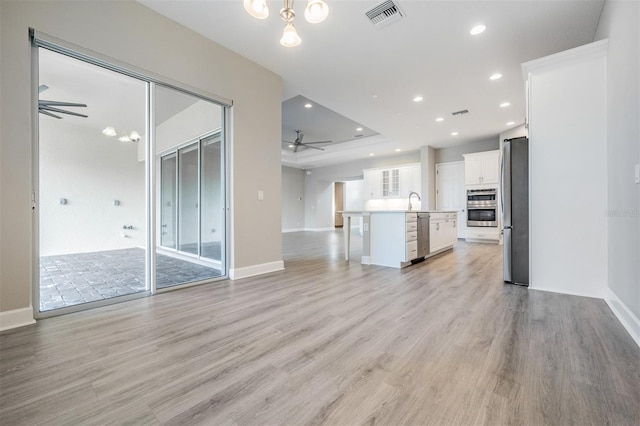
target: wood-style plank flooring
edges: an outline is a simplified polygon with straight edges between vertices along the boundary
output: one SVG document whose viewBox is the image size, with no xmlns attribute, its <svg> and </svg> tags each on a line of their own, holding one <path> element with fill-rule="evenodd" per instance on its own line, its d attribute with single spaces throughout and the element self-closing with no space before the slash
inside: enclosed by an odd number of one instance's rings
<svg viewBox="0 0 640 426">
<path fill-rule="evenodd" d="M 318 424 L 443 425 L 539 425 L 636 425 L 640 424 L 640 350 L 602 300 L 533 291 L 502 283 L 501 247 L 459 242 L 454 250 L 402 270 L 360 264 L 357 248 L 350 263 L 343 260 L 342 231 L 284 234 L 285 271 L 242 280 L 221 282 L 190 288 L 111 306 L 39 321 L 36 325 L 0 334 L 0 424 L 5 425 L 115 424 L 298 425 Z"/>
</svg>

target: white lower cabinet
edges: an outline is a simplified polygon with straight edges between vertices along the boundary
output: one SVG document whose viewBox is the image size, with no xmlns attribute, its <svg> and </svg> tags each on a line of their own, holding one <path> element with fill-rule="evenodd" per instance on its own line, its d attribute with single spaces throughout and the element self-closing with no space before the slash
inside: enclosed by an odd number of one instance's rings
<svg viewBox="0 0 640 426">
<path fill-rule="evenodd" d="M 430 242 L 430 253 L 434 253 L 452 246 L 457 240 L 457 213 L 430 213 Z"/>
<path fill-rule="evenodd" d="M 467 227 L 466 236 L 466 240 L 470 241 L 491 242 L 495 243 L 500 241 L 500 230 L 496 227 Z"/>
<path fill-rule="evenodd" d="M 416 212 L 388 211 L 371 212 L 369 217 L 370 259 L 370 264 L 399 268 L 409 265 L 411 261 L 423 257 L 418 255 L 418 218 Z M 437 212 L 430 214 L 429 228 L 430 236 L 430 253 L 436 253 L 451 248 L 457 239 L 457 212 Z"/>
</svg>

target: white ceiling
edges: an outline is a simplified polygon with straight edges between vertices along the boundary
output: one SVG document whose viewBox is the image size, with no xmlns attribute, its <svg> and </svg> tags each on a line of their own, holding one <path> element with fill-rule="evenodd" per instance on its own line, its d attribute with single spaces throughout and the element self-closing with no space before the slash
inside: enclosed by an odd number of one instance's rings
<svg viewBox="0 0 640 426">
<path fill-rule="evenodd" d="M 406 17 L 383 29 L 376 29 L 363 13 L 381 1 L 351 1 L 325 0 L 330 7 L 330 15 L 323 23 L 311 25 L 302 18 L 306 1 L 298 0 L 295 5 L 297 16 L 295 23 L 303 44 L 294 48 L 286 48 L 278 44 L 284 25 L 278 16 L 282 1 L 267 0 L 271 14 L 266 20 L 255 19 L 246 13 L 240 1 L 138 0 L 143 4 L 282 76 L 284 83 L 283 102 L 300 95 L 381 134 L 329 147 L 324 151 L 307 150 L 294 154 L 282 151 L 285 164 L 308 168 L 361 158 L 370 154 L 391 155 L 398 149 L 408 151 L 427 145 L 439 148 L 496 137 L 500 132 L 523 123 L 525 111 L 524 82 L 519 64 L 593 41 L 604 0 L 552 1 L 431 1 L 397 0 Z M 308 135 L 335 126 L 318 116 L 314 128 L 304 128 Z M 471 36 L 468 30 L 477 23 L 484 23 L 488 28 L 482 35 Z M 471 114 L 454 118 L 450 113 L 467 108 Z M 489 76 L 497 72 L 504 74 L 500 80 L 490 81 Z M 424 101 L 417 103 L 411 101 L 415 95 L 423 95 Z M 502 102 L 511 102 L 510 107 L 500 108 Z M 444 122 L 436 123 L 435 117 L 445 117 Z M 283 124 L 292 121 L 283 116 Z M 450 136 L 456 130 L 459 136 Z"/>
</svg>

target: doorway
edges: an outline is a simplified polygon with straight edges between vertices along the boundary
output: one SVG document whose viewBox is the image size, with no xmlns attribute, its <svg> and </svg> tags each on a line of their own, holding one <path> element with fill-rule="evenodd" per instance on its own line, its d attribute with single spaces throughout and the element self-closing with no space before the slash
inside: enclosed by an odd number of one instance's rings
<svg viewBox="0 0 640 426">
<path fill-rule="evenodd" d="M 335 228 L 342 228 L 344 225 L 344 220 L 341 212 L 344 210 L 345 198 L 345 186 L 344 182 L 334 182 L 334 224 Z"/>
</svg>

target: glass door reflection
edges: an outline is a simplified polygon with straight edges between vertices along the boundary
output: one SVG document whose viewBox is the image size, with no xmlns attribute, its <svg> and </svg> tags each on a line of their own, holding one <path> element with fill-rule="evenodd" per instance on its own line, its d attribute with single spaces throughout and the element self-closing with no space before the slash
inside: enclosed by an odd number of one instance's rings
<svg viewBox="0 0 640 426">
<path fill-rule="evenodd" d="M 161 234 L 161 246 L 176 249 L 176 217 L 177 175 L 177 164 L 176 153 L 162 157 L 161 166 Z"/>
<path fill-rule="evenodd" d="M 224 109 L 219 105 L 173 89 L 158 85 L 155 88 L 155 100 L 158 112 L 156 116 L 156 147 L 161 165 L 157 181 L 158 185 L 156 191 L 160 203 L 157 234 L 160 238 L 156 253 L 156 286 L 160 289 L 167 287 L 217 278 L 226 275 L 225 257 L 226 223 L 223 121 Z"/>
</svg>

